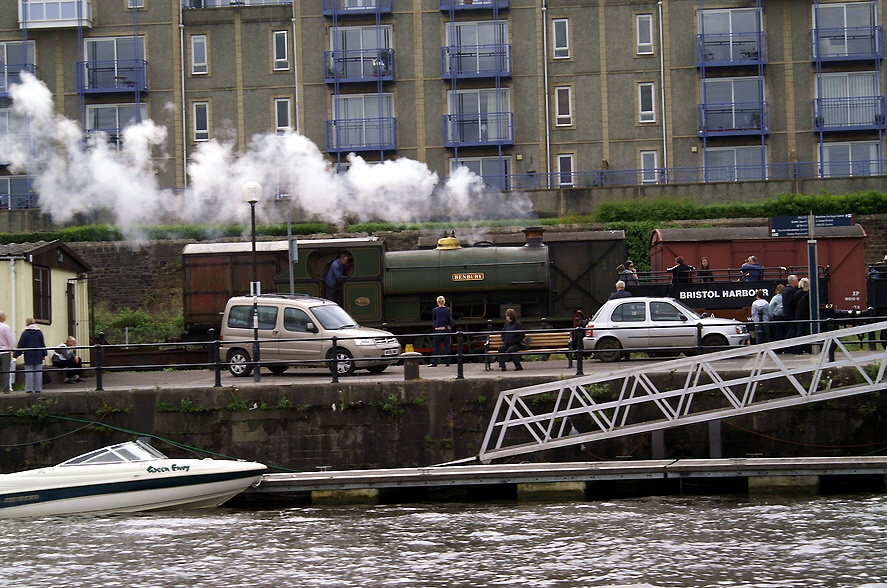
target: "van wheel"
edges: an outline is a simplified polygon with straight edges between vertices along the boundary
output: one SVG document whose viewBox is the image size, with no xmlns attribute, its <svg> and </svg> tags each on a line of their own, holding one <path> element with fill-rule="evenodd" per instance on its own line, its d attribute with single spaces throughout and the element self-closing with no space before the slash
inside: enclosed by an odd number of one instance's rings
<svg viewBox="0 0 887 588">
<path fill-rule="evenodd" d="M 385 371 L 387 369 L 388 365 L 379 365 L 377 366 L 372 366 L 367 368 L 367 371 L 374 374 L 381 373 Z"/>
<path fill-rule="evenodd" d="M 330 370 L 332 374 L 335 371 L 340 376 L 347 376 L 353 374 L 355 370 L 355 363 L 352 355 L 348 350 L 338 347 L 335 365 L 335 367 L 331 361 L 330 366 Z"/>
<path fill-rule="evenodd" d="M 231 375 L 238 377 L 245 377 L 251 375 L 253 370 L 252 360 L 247 352 L 241 349 L 233 349 L 228 352 L 227 359 L 228 369 Z"/>
<path fill-rule="evenodd" d="M 267 367 L 272 374 L 278 375 L 282 374 L 287 371 L 288 367 L 287 365 L 272 365 Z"/>
</svg>

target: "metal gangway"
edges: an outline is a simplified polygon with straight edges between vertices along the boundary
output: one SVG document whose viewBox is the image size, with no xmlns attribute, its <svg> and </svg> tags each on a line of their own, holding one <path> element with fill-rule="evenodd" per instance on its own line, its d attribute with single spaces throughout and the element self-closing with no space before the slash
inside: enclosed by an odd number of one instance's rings
<svg viewBox="0 0 887 588">
<path fill-rule="evenodd" d="M 884 389 L 887 358 L 881 335 L 887 328 L 887 322 L 878 322 L 775 342 L 722 351 L 501 392 L 486 432 L 478 459 L 485 464 L 497 459 L 622 436 L 643 433 L 877 391 Z M 809 349 L 810 355 L 797 356 L 780 353 L 794 348 Z"/>
</svg>

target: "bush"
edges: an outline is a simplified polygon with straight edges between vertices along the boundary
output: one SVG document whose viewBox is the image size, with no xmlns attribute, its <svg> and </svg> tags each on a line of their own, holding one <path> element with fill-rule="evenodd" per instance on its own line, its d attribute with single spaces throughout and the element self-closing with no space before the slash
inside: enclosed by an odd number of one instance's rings
<svg viewBox="0 0 887 588">
<path fill-rule="evenodd" d="M 125 307 L 115 311 L 111 310 L 110 306 L 104 303 L 99 303 L 94 310 L 93 331 L 96 337 L 100 333 L 104 333 L 106 341 L 110 344 L 134 344 L 168 342 L 179 341 L 184 331 L 184 323 L 181 308 L 156 311 L 150 311 Z"/>
</svg>

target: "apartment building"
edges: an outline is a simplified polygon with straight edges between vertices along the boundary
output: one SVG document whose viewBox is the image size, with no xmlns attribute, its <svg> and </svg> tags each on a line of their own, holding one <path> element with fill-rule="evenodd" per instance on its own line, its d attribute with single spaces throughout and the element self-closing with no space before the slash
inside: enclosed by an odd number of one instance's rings
<svg viewBox="0 0 887 588">
<path fill-rule="evenodd" d="M 444 178 L 460 164 L 483 176 L 488 184 L 504 189 L 716 182 L 813 177 L 882 176 L 886 114 L 884 95 L 882 9 L 878 1 L 711 0 L 342 0 L 14 0 L 0 5 L 0 140 L 20 142 L 30 129 L 10 108 L 9 89 L 25 71 L 35 75 L 52 92 L 58 113 L 79 123 L 86 137 L 100 130 L 108 141 L 119 142 L 122 128 L 149 118 L 168 129 L 167 143 L 154 155 L 160 186 L 179 189 L 188 185 L 187 166 L 198 144 L 215 139 L 232 141 L 243 151 L 255 134 L 297 131 L 312 140 L 333 166 L 346 170 L 350 152 L 372 162 L 404 157 L 421 161 Z M 0 209 L 40 206 L 27 171 L 12 172 L 0 161 Z"/>
</svg>

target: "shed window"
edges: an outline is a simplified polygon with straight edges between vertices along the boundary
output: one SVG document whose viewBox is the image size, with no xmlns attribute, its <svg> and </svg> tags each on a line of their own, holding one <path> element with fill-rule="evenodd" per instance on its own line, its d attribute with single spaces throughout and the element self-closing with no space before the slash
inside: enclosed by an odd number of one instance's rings
<svg viewBox="0 0 887 588">
<path fill-rule="evenodd" d="M 51 307 L 51 273 L 49 268 L 35 265 L 33 268 L 33 297 L 34 317 L 35 321 L 49 324 L 52 320 Z"/>
</svg>

